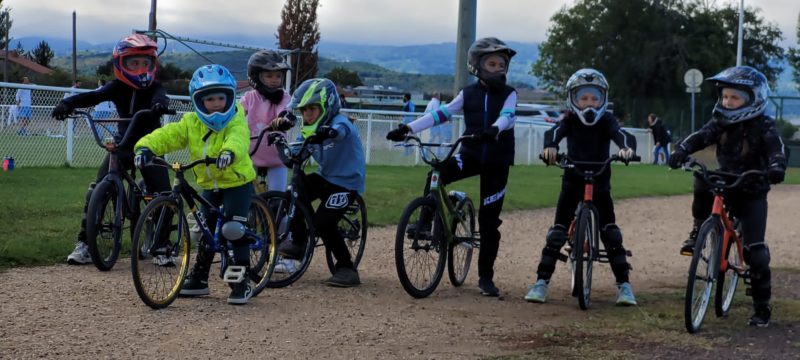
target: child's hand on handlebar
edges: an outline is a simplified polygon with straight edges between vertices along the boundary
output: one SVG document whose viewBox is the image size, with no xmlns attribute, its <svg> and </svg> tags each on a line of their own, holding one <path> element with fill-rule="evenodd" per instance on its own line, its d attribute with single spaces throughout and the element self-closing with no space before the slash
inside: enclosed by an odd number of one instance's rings
<svg viewBox="0 0 800 360">
<path fill-rule="evenodd" d="M 627 161 L 634 157 L 635 153 L 633 149 L 629 148 L 624 148 L 619 150 L 618 155 L 621 158 L 626 161 Z"/>
<path fill-rule="evenodd" d="M 64 120 L 71 115 L 74 109 L 69 105 L 62 101 L 57 105 L 56 105 L 51 114 L 52 117 L 58 120 Z"/>
<path fill-rule="evenodd" d="M 557 160 L 557 148 L 553 147 L 549 147 L 544 149 L 541 157 L 545 162 L 546 164 L 551 165 L 555 164 Z"/>
<path fill-rule="evenodd" d="M 137 150 L 134 159 L 134 163 L 136 167 L 140 169 L 144 168 L 147 164 L 151 162 L 154 156 L 152 152 L 147 148 L 142 147 Z"/>
<path fill-rule="evenodd" d="M 230 166 L 232 163 L 234 159 L 234 155 L 231 151 L 224 150 L 218 155 L 216 165 L 218 169 L 223 170 Z"/>
<path fill-rule="evenodd" d="M 397 128 L 392 130 L 387 133 L 386 139 L 392 141 L 401 141 L 405 140 L 406 135 L 410 133 L 412 129 L 405 124 L 400 123 Z"/>
</svg>

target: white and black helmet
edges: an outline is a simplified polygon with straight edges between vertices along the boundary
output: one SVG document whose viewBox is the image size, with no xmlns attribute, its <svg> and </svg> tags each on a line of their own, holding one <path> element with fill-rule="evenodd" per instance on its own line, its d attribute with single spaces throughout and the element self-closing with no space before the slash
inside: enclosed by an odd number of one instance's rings
<svg viewBox="0 0 800 360">
<path fill-rule="evenodd" d="M 253 87 L 263 95 L 280 90 L 282 88 L 267 88 L 265 84 L 262 84 L 259 78 L 260 73 L 264 71 L 280 71 L 285 74 L 290 68 L 290 66 L 279 52 L 271 50 L 261 50 L 251 55 L 248 61 L 247 70 L 248 80 Z"/>
<path fill-rule="evenodd" d="M 609 85 L 604 75 L 595 69 L 585 68 L 577 71 L 569 78 L 565 86 L 567 94 L 567 105 L 579 118 L 586 126 L 594 126 L 606 111 L 608 104 L 608 97 Z M 601 94 L 600 98 L 601 105 L 597 107 L 588 107 L 584 109 L 580 109 L 577 102 L 578 100 L 577 95 L 580 90 L 586 87 L 593 87 Z"/>
<path fill-rule="evenodd" d="M 717 89 L 718 99 L 712 111 L 712 117 L 723 126 L 729 125 L 752 119 L 763 114 L 766 110 L 769 93 L 769 87 L 767 78 L 760 71 L 748 66 L 737 66 L 728 68 L 719 73 L 713 77 L 706 79 L 716 85 Z M 721 93 L 723 88 L 732 88 L 746 92 L 749 96 L 748 101 L 742 106 L 736 109 L 728 109 L 722 106 L 722 98 Z"/>
</svg>

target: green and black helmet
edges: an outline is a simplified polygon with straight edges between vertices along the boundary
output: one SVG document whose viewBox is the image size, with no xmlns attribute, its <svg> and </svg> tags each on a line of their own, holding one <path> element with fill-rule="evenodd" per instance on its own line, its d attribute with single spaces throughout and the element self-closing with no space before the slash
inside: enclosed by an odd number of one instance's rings
<svg viewBox="0 0 800 360">
<path fill-rule="evenodd" d="M 324 78 L 315 78 L 304 81 L 294 92 L 289 107 L 295 110 L 300 110 L 305 107 L 312 105 L 319 105 L 321 109 L 320 117 L 309 125 L 303 124 L 302 131 L 303 137 L 306 138 L 314 133 L 318 126 L 329 123 L 334 116 L 339 113 L 340 107 L 340 99 L 335 85 L 331 80 Z"/>
</svg>

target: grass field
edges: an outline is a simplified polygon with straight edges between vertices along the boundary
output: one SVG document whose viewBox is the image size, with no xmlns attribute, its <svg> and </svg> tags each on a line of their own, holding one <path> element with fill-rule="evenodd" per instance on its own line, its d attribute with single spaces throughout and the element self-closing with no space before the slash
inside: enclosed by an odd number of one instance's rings
<svg viewBox="0 0 800 360">
<path fill-rule="evenodd" d="M 0 223 L 3 227 L 0 237 L 0 268 L 50 264 L 62 261 L 73 245 L 79 227 L 87 184 L 94 178 L 96 170 L 88 168 L 25 168 L 0 173 Z M 365 197 L 370 225 L 395 224 L 407 202 L 422 194 L 427 167 L 411 167 L 369 166 L 367 173 L 367 189 Z M 639 165 L 627 167 L 614 166 L 612 185 L 615 200 L 634 197 L 685 194 L 691 191 L 690 173 L 678 171 L 669 171 L 664 167 Z M 539 166 L 516 166 L 511 169 L 504 207 L 505 211 L 551 207 L 555 205 L 559 191 L 561 171 L 556 168 Z M 472 178 L 454 184 L 448 189 L 465 191 L 474 198 L 478 198 L 478 178 Z M 791 168 L 787 178 L 788 183 L 800 183 L 800 170 Z"/>
</svg>

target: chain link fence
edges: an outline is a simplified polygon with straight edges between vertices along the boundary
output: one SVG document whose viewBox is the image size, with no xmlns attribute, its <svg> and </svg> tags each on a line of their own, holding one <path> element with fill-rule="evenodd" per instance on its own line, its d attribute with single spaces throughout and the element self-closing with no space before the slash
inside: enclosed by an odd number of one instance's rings
<svg viewBox="0 0 800 360">
<path fill-rule="evenodd" d="M 51 118 L 50 114 L 54 106 L 66 96 L 91 90 L 8 83 L 0 82 L 0 156 L 13 156 L 17 167 L 71 166 L 76 167 L 97 167 L 106 153 L 97 145 L 86 122 L 75 119 L 60 121 Z M 421 163 L 418 150 L 401 148 L 385 139 L 386 133 L 402 122 L 404 116 L 421 116 L 421 113 L 343 109 L 343 113 L 357 119 L 355 125 L 359 130 L 368 164 L 381 165 L 416 165 Z M 527 121 L 519 116 L 515 127 L 516 147 L 515 164 L 520 165 L 542 164 L 537 158 L 542 149 L 544 132 L 552 126 Z M 455 115 L 450 124 L 425 131 L 420 135 L 424 141 L 456 139 L 463 131 L 463 118 Z M 647 129 L 626 129 L 636 137 L 640 154 L 645 162 L 651 162 L 653 141 Z M 170 96 L 170 107 L 178 111 L 177 115 L 163 117 L 162 122 L 167 123 L 179 120 L 183 113 L 193 110 L 188 96 Z M 16 104 L 17 93 L 29 90 L 31 101 L 29 118 L 26 110 Z M 172 161 L 188 161 L 188 150 L 183 150 L 168 155 Z M 289 132 L 291 140 L 297 137 L 300 129 L 296 128 Z M 117 113 L 112 111 L 105 116 L 117 117 Z M 612 144 L 612 152 L 616 152 L 616 147 Z M 85 110 L 91 112 L 96 110 L 91 108 Z M 444 132 L 432 133 L 431 130 Z"/>
</svg>

